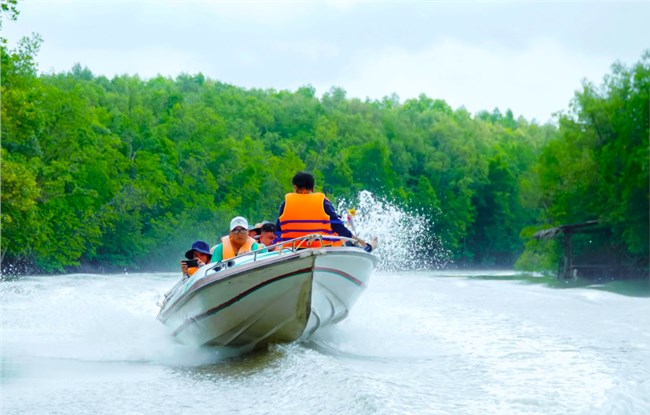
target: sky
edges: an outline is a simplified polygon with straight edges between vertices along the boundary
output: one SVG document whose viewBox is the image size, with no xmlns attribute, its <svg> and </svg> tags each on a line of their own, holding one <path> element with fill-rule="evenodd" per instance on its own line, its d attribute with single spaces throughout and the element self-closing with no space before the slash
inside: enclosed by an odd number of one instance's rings
<svg viewBox="0 0 650 415">
<path fill-rule="evenodd" d="M 161 75 L 174 78 L 181 73 L 196 74 L 241 87 L 296 91 L 301 86 L 312 85 L 320 97 L 333 87 L 343 88 L 349 98 L 378 100 L 396 93 L 401 102 L 421 95 L 444 100 L 454 108 L 464 107 L 472 113 L 497 108 L 542 123 L 555 120 L 553 114 L 568 110 L 573 96 L 585 80 L 600 85 L 616 61 L 628 66 L 639 62 L 644 51 L 650 48 L 650 1 L 622 2 L 586 1 L 453 1 L 185 1 L 19 0 L 19 15 L 15 22 L 3 18 L 2 34 L 13 48 L 20 37 L 38 33 L 44 39 L 37 60 L 41 73 L 69 71 L 76 62 L 90 69 L 96 76 L 137 75 L 144 79 Z"/>
</svg>

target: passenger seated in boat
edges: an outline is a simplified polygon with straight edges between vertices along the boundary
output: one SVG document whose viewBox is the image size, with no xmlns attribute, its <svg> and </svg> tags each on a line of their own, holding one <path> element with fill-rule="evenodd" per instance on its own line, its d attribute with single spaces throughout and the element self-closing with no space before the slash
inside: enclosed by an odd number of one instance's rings
<svg viewBox="0 0 650 415">
<path fill-rule="evenodd" d="M 249 231 L 248 233 L 250 237 L 258 241 L 261 230 L 262 223 L 257 223 L 253 228 L 249 229 Z"/>
<path fill-rule="evenodd" d="M 229 235 L 223 236 L 220 243 L 211 249 L 212 255 L 212 262 L 218 262 L 230 259 L 236 256 L 251 252 L 260 249 L 260 244 L 249 236 L 249 226 L 247 220 L 241 216 L 237 216 L 230 221 L 230 230 Z"/>
<path fill-rule="evenodd" d="M 314 191 L 315 181 L 313 175 L 307 172 L 297 172 L 292 179 L 294 193 L 285 194 L 285 201 L 280 205 L 279 216 L 276 223 L 276 234 L 278 238 L 276 242 L 284 241 L 311 234 L 317 234 L 324 235 L 323 240 L 331 243 L 332 246 L 341 246 L 341 242 L 335 239 L 328 240 L 327 235 L 336 235 L 350 238 L 354 237 L 351 231 L 346 228 L 331 203 L 323 193 Z M 367 243 L 359 238 L 355 238 L 367 253 L 372 251 L 373 245 Z M 316 247 L 322 245 L 320 241 L 314 241 L 311 245 Z"/>
<path fill-rule="evenodd" d="M 207 242 L 199 240 L 192 243 L 192 248 L 185 253 L 185 257 L 189 260 L 197 260 L 197 266 L 188 266 L 188 262 L 184 260 L 181 263 L 181 271 L 184 276 L 190 276 L 194 274 L 198 268 L 206 264 L 211 262 L 212 255 L 210 252 L 210 248 Z"/>
<path fill-rule="evenodd" d="M 263 221 L 263 222 L 256 223 L 253 227 L 249 229 L 249 236 L 255 239 L 255 240 L 259 240 L 259 236 L 261 235 L 262 231 L 262 226 L 267 223 L 272 223 L 267 221 Z"/>
<path fill-rule="evenodd" d="M 266 221 L 261 223 L 256 224 L 254 229 L 259 229 L 259 232 L 254 238 L 262 244 L 267 247 L 273 245 L 276 236 L 275 233 L 276 228 L 274 224 L 270 222 Z M 277 249 L 277 247 L 268 249 L 269 251 L 273 251 Z"/>
</svg>

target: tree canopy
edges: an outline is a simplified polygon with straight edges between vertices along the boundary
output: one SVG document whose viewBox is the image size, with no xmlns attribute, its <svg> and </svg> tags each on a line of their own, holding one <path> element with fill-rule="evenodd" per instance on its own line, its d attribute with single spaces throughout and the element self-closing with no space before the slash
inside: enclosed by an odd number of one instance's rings
<svg viewBox="0 0 650 415">
<path fill-rule="evenodd" d="M 473 114 L 424 95 L 401 102 L 395 95 L 376 101 L 347 98 L 344 90 L 335 87 L 319 98 L 309 84 L 294 91 L 246 89 L 207 78 L 200 73 L 148 79 L 125 75 L 107 79 L 78 64 L 66 73 L 38 74 L 35 61 L 40 38 L 24 39 L 15 50 L 2 49 L 2 264 L 28 263 L 45 272 L 65 271 L 85 264 L 100 269 L 170 267 L 193 239 L 215 242 L 224 232 L 231 217 L 239 213 L 253 220 L 275 219 L 284 193 L 291 190 L 291 178 L 298 169 L 314 172 L 318 186 L 332 197 L 348 197 L 363 189 L 435 217 L 435 232 L 460 265 L 510 266 L 525 249 L 521 229 L 596 217 L 613 228 L 615 239 L 611 241 L 640 262 L 648 257 L 648 126 L 649 54 L 631 69 L 617 64 L 601 88 L 586 83 L 557 125 L 539 125 L 497 109 Z"/>
</svg>

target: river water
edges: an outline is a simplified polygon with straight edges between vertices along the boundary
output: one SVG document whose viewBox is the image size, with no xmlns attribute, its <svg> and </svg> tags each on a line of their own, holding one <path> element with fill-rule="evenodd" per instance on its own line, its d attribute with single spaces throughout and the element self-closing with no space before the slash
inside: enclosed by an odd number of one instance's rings
<svg viewBox="0 0 650 415">
<path fill-rule="evenodd" d="M 218 350 L 194 349 L 175 343 L 164 326 L 155 319 L 159 297 L 175 282 L 177 274 L 75 275 L 25 278 L 0 282 L 2 341 L 0 377 L 0 414 L 510 414 L 650 414 L 650 298 L 627 296 L 593 287 L 560 289 L 519 280 L 502 279 L 507 273 L 492 273 L 497 279 L 473 278 L 477 273 L 427 272 L 378 272 L 347 319 L 306 343 L 277 346 L 238 358 Z"/>
</svg>

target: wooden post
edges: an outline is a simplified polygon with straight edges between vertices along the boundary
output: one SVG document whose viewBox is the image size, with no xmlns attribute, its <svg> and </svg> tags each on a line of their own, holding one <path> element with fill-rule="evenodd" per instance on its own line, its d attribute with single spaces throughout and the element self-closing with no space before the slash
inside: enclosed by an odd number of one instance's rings
<svg viewBox="0 0 650 415">
<path fill-rule="evenodd" d="M 567 279 L 572 277 L 571 273 L 572 267 L 572 249 L 571 232 L 567 229 L 565 229 L 564 236 L 564 267 L 562 275 L 562 279 Z"/>
</svg>

